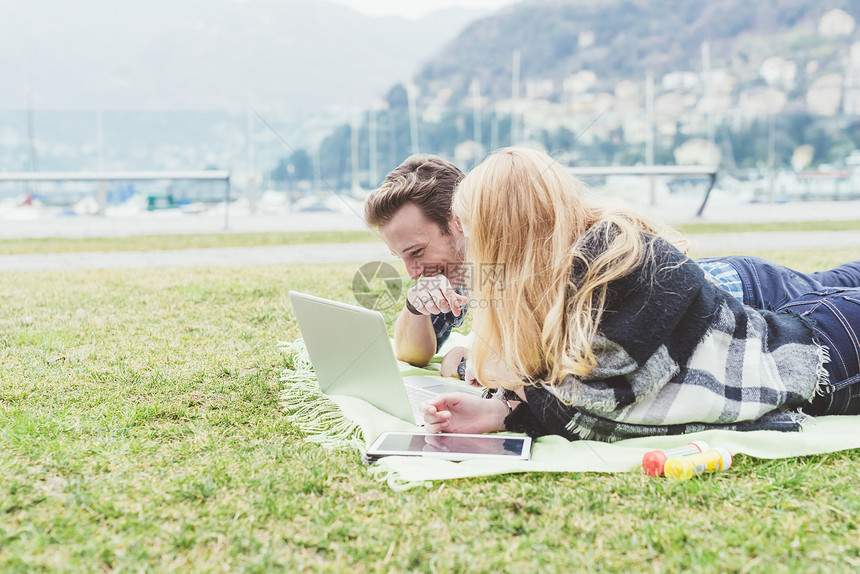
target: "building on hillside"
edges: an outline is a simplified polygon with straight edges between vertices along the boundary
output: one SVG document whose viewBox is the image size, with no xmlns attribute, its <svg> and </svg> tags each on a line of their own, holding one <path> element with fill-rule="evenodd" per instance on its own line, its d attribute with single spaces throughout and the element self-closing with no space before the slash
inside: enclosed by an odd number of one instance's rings
<svg viewBox="0 0 860 574">
<path fill-rule="evenodd" d="M 690 95 L 683 95 L 676 92 L 669 92 L 656 97 L 654 107 L 655 115 L 660 116 L 674 116 L 676 117 L 685 111 L 694 107 L 696 103 L 695 97 Z"/>
<path fill-rule="evenodd" d="M 436 94 L 424 110 L 421 115 L 422 120 L 431 123 L 436 123 L 440 121 L 448 107 L 448 103 L 453 93 L 450 88 L 441 88 Z"/>
<path fill-rule="evenodd" d="M 845 77 L 843 99 L 843 113 L 850 115 L 860 115 L 860 42 L 855 42 L 851 47 L 847 64 Z"/>
<path fill-rule="evenodd" d="M 555 93 L 555 85 L 553 79 L 541 79 L 537 80 L 527 80 L 525 83 L 525 88 L 526 98 L 530 100 L 549 100 Z"/>
<path fill-rule="evenodd" d="M 565 99 L 569 99 L 581 94 L 588 92 L 596 84 L 597 78 L 596 74 L 590 70 L 582 70 L 568 77 L 563 82 L 563 92 Z"/>
<path fill-rule="evenodd" d="M 482 144 L 472 140 L 467 140 L 457 144 L 454 150 L 454 159 L 456 164 L 465 170 L 469 170 L 477 164 L 484 157 L 486 150 Z"/>
<path fill-rule="evenodd" d="M 818 31 L 821 36 L 849 36 L 853 33 L 855 26 L 855 19 L 848 13 L 840 9 L 832 9 L 825 13 L 819 20 Z"/>
<path fill-rule="evenodd" d="M 674 150 L 675 161 L 677 165 L 718 165 L 720 160 L 720 152 L 716 145 L 702 138 L 695 138 L 686 141 Z"/>
<path fill-rule="evenodd" d="M 699 74 L 693 72 L 683 71 L 674 71 L 664 75 L 661 81 L 662 86 L 665 91 L 689 91 L 701 86 L 701 79 Z"/>
<path fill-rule="evenodd" d="M 622 120 L 621 125 L 624 137 L 624 142 L 630 144 L 644 144 L 650 139 L 653 127 L 650 121 L 642 114 L 634 114 L 628 116 Z"/>
<path fill-rule="evenodd" d="M 640 100 L 641 99 L 639 85 L 632 81 L 628 80 L 622 80 L 616 84 L 614 91 L 615 93 L 615 111 L 619 113 L 634 113 L 641 112 L 642 108 Z"/>
<path fill-rule="evenodd" d="M 740 93 L 737 108 L 741 114 L 750 117 L 760 117 L 780 113 L 785 107 L 789 98 L 786 93 L 776 88 L 751 88 Z"/>
<path fill-rule="evenodd" d="M 839 113 L 842 101 L 843 77 L 837 74 L 827 74 L 816 79 L 809 88 L 806 95 L 807 109 L 809 113 L 817 115 L 833 116 Z"/>
<path fill-rule="evenodd" d="M 615 102 L 615 96 L 604 92 L 599 93 L 588 93 L 579 95 L 564 104 L 567 113 L 576 116 L 585 116 L 593 118 L 614 108 Z"/>
<path fill-rule="evenodd" d="M 699 136 L 707 132 L 708 126 L 707 116 L 697 112 L 692 112 L 681 117 L 678 121 L 678 132 L 683 135 L 692 137 Z"/>
<path fill-rule="evenodd" d="M 473 80 L 470 84 L 469 90 L 463 101 L 464 105 L 472 109 L 478 108 L 481 109 L 485 109 L 491 106 L 491 99 L 486 95 L 481 94 L 480 89 L 480 85 L 477 80 Z"/>
<path fill-rule="evenodd" d="M 759 73 L 768 85 L 778 88 L 790 91 L 795 87 L 795 83 L 797 72 L 797 63 L 775 56 L 766 59 L 762 64 Z"/>
<path fill-rule="evenodd" d="M 578 33 L 578 45 L 579 49 L 586 49 L 594 45 L 596 37 L 594 32 L 590 30 L 586 30 Z"/>
</svg>

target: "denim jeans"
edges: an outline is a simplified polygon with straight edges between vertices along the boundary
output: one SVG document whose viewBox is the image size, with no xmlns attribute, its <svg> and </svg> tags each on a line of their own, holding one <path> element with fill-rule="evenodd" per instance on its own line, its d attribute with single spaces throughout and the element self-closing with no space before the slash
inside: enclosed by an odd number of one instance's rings
<svg viewBox="0 0 860 574">
<path fill-rule="evenodd" d="M 831 360 L 825 366 L 829 376 L 829 384 L 823 395 L 817 395 L 810 401 L 812 405 L 803 409 L 809 415 L 839 415 L 860 414 L 860 349 L 860 289 L 827 289 L 821 291 L 808 293 L 782 306 L 779 311 L 788 312 L 809 318 L 814 321 L 814 334 L 817 342 L 827 348 Z"/>
<path fill-rule="evenodd" d="M 761 309 L 777 309 L 806 293 L 817 292 L 834 287 L 860 288 L 860 260 L 849 262 L 831 270 L 809 273 L 802 273 L 761 258 L 748 256 L 729 256 L 717 258 L 728 263 L 737 270 L 744 287 L 744 304 Z"/>
</svg>

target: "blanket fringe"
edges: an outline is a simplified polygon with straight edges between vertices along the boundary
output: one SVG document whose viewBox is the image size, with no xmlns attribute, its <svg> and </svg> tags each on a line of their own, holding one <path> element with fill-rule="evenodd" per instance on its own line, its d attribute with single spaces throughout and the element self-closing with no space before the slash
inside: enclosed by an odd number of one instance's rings
<svg viewBox="0 0 860 574">
<path fill-rule="evenodd" d="M 819 360 L 817 370 L 818 382 L 815 388 L 815 395 L 823 395 L 829 392 L 830 384 L 830 377 L 825 365 L 831 362 L 831 359 L 828 347 L 821 344 L 816 340 L 814 340 L 817 355 Z"/>
<path fill-rule="evenodd" d="M 620 439 L 607 435 L 596 432 L 592 427 L 583 425 L 582 422 L 582 414 L 577 412 L 573 416 L 571 420 L 565 426 L 566 430 L 576 435 L 582 440 L 594 440 L 606 442 L 614 442 Z"/>
<path fill-rule="evenodd" d="M 812 419 L 812 417 L 802 412 L 799 408 L 797 411 L 790 412 L 790 422 L 797 424 L 802 430 L 804 423 Z"/>
<path fill-rule="evenodd" d="M 280 396 L 280 404 L 290 422 L 306 435 L 306 440 L 331 449 L 347 449 L 363 452 L 365 443 L 363 430 L 358 424 L 344 416 L 339 407 L 322 393 L 316 379 L 310 359 L 302 339 L 292 342 L 279 342 L 279 348 L 287 354 L 287 366 L 282 373 L 281 380 L 285 384 Z"/>
</svg>

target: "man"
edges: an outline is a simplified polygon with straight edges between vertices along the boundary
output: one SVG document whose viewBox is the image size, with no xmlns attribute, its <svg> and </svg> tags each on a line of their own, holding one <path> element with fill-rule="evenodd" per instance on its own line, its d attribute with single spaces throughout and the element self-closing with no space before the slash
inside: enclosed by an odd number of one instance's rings
<svg viewBox="0 0 860 574">
<path fill-rule="evenodd" d="M 449 335 L 452 329 L 462 324 L 468 300 L 465 290 L 466 239 L 459 221 L 451 213 L 452 197 L 456 184 L 465 176 L 456 166 L 438 157 L 426 155 L 412 155 L 388 175 L 381 186 L 369 195 L 365 203 L 365 216 L 370 225 L 378 228 L 380 235 L 394 254 L 403 260 L 408 274 L 417 283 L 407 291 L 406 305 L 395 322 L 394 335 L 396 352 L 399 359 L 419 366 L 426 365 Z M 444 374 L 450 377 L 449 363 L 455 361 L 453 357 L 444 362 Z"/>
<path fill-rule="evenodd" d="M 388 175 L 380 187 L 369 194 L 365 203 L 365 216 L 368 223 L 379 230 L 381 236 L 393 253 L 404 261 L 408 274 L 417 283 L 407 291 L 405 306 L 395 322 L 394 333 L 396 353 L 399 359 L 417 366 L 426 365 L 455 328 L 462 324 L 468 303 L 465 287 L 467 272 L 465 265 L 467 241 L 459 221 L 451 212 L 452 197 L 457 184 L 465 175 L 452 163 L 435 156 L 418 154 L 410 157 Z M 702 259 L 698 261 L 708 277 L 740 301 L 753 307 L 774 309 L 802 294 L 828 287 L 860 287 L 860 259 L 827 271 L 804 274 L 760 258 L 745 256 L 732 256 Z M 446 355 L 441 366 L 442 375 L 463 377 L 465 349 L 456 347 Z"/>
</svg>

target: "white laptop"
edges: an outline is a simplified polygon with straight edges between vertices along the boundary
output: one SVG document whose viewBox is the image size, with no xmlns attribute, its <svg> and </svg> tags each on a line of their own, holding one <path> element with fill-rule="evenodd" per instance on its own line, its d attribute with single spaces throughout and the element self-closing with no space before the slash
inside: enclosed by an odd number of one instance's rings
<svg viewBox="0 0 860 574">
<path fill-rule="evenodd" d="M 394 416 L 420 426 L 424 424 L 420 405 L 428 399 L 441 393 L 462 392 L 480 395 L 481 391 L 476 388 L 444 382 L 430 377 L 418 376 L 401 377 L 399 369 L 382 315 L 377 311 L 290 291 L 289 296 L 298 321 L 300 330 L 323 393 L 331 395 L 345 395 L 361 399 Z"/>
</svg>

